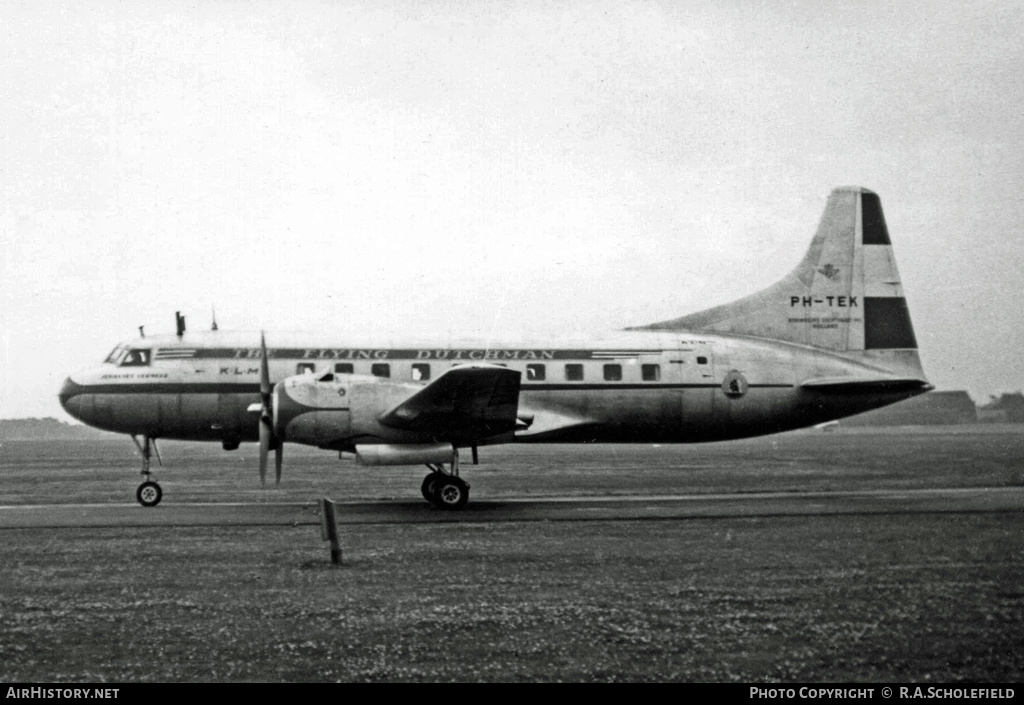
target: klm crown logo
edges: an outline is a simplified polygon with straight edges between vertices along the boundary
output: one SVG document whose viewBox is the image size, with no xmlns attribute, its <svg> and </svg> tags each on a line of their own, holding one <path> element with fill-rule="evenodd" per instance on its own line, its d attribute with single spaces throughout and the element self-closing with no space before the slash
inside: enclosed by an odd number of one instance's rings
<svg viewBox="0 0 1024 705">
<path fill-rule="evenodd" d="M 817 271 L 823 275 L 829 280 L 833 280 L 837 279 L 841 271 L 830 263 L 819 268 Z"/>
</svg>

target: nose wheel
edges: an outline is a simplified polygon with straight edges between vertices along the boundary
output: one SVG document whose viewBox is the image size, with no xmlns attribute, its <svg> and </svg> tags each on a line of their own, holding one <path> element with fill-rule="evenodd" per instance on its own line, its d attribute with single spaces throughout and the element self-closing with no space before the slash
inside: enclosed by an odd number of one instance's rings
<svg viewBox="0 0 1024 705">
<path fill-rule="evenodd" d="M 150 481 L 144 481 L 138 488 L 136 494 L 137 499 L 140 504 L 145 507 L 149 507 L 156 506 L 160 501 L 162 497 L 162 491 L 160 487 L 156 482 Z"/>
</svg>

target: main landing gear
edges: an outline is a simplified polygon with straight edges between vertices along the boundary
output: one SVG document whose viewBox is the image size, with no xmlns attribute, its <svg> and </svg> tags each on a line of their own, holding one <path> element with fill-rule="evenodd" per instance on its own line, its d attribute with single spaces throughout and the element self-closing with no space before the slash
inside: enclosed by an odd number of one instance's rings
<svg viewBox="0 0 1024 705">
<path fill-rule="evenodd" d="M 469 500 L 469 485 L 458 476 L 458 451 L 454 450 L 450 473 L 444 470 L 443 465 L 427 464 L 431 471 L 424 479 L 421 487 L 421 491 L 425 499 L 439 508 L 455 511 L 463 508 Z"/>
<path fill-rule="evenodd" d="M 141 473 L 146 480 L 137 488 L 136 497 L 138 502 L 145 507 L 152 507 L 158 505 L 162 498 L 162 490 L 157 482 L 152 480 L 150 466 L 151 455 L 155 451 L 158 462 L 162 465 L 155 439 L 148 436 L 143 436 L 143 443 L 140 444 L 136 436 L 132 435 L 132 439 L 138 448 L 142 456 L 142 468 Z"/>
</svg>

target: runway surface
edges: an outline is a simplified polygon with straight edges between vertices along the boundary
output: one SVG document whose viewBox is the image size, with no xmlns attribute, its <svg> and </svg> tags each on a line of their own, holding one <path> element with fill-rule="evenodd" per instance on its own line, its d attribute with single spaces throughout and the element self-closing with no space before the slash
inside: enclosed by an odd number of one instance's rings
<svg viewBox="0 0 1024 705">
<path fill-rule="evenodd" d="M 373 524 L 579 521 L 682 520 L 704 518 L 892 514 L 1024 512 L 1024 487 L 986 488 L 926 489 L 796 493 L 792 492 L 618 497 L 564 497 L 515 499 L 496 501 L 474 500 L 460 512 L 441 511 L 423 502 L 337 502 L 338 524 Z M 177 503 L 169 501 L 150 509 L 134 504 L 77 504 L 0 506 L 0 529 L 113 527 L 307 525 L 319 523 L 318 502 L 298 503 Z"/>
</svg>

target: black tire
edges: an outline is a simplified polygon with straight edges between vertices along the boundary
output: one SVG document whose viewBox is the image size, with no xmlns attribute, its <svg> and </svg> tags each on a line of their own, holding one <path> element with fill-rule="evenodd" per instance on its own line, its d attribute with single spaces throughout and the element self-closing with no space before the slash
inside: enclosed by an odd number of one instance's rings
<svg viewBox="0 0 1024 705">
<path fill-rule="evenodd" d="M 434 484 L 439 478 L 439 473 L 433 472 L 425 476 L 421 486 L 421 492 L 424 498 L 429 502 L 436 505 L 436 499 L 434 491 Z"/>
<path fill-rule="evenodd" d="M 153 507 L 159 504 L 162 498 L 162 491 L 160 487 L 156 482 L 146 481 L 139 485 L 136 495 L 137 500 L 143 507 Z"/>
<path fill-rule="evenodd" d="M 469 495 L 469 485 L 459 478 L 452 476 L 446 476 L 437 480 L 433 487 L 434 493 L 433 502 L 437 507 L 451 511 L 462 509 L 468 501 Z"/>
</svg>

